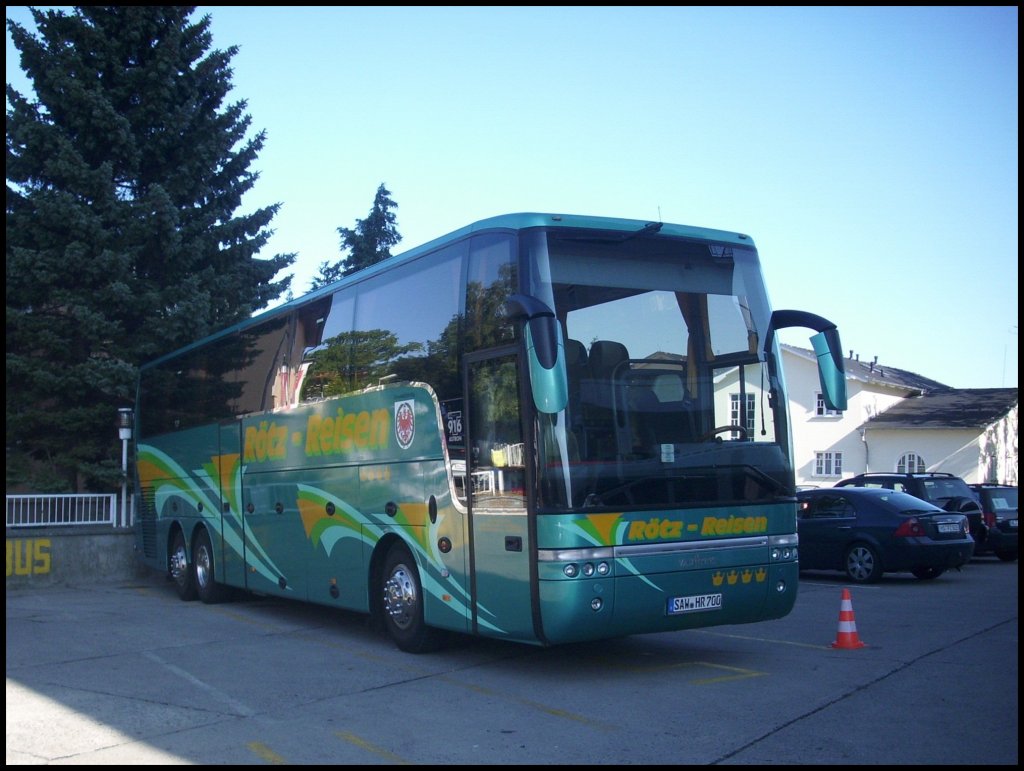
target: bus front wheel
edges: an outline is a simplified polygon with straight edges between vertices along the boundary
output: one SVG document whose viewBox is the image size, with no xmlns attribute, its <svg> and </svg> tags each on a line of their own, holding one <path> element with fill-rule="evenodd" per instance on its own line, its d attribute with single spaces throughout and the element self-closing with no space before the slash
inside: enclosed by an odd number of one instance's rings
<svg viewBox="0 0 1024 771">
<path fill-rule="evenodd" d="M 427 626 L 424 621 L 424 601 L 421 583 L 415 561 L 407 548 L 401 544 L 395 544 L 389 551 L 385 559 L 380 588 L 384 621 L 388 633 L 399 649 L 411 653 L 421 653 L 436 649 L 441 643 L 439 630 Z"/>
</svg>

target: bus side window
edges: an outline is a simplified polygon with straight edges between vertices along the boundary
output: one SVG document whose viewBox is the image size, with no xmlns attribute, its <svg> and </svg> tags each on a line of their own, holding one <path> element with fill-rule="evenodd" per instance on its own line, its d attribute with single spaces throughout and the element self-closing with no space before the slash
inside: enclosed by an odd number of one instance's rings
<svg viewBox="0 0 1024 771">
<path fill-rule="evenodd" d="M 502 308 L 507 298 L 515 289 L 517 281 L 515 267 L 515 239 L 509 234 L 487 234 L 475 236 L 471 241 L 465 304 L 466 326 L 466 351 L 473 351 L 514 341 L 514 326 L 497 309 Z"/>
</svg>

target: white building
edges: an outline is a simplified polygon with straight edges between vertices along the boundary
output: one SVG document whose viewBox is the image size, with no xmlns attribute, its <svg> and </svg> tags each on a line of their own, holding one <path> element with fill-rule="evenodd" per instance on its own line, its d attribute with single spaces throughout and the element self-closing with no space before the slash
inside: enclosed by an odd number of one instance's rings
<svg viewBox="0 0 1024 771">
<path fill-rule="evenodd" d="M 824 409 L 813 351 L 783 344 L 783 364 L 787 380 L 797 486 L 827 487 L 857 473 L 876 471 L 943 471 L 955 474 L 969 483 L 994 482 L 1017 485 L 1018 461 L 1018 388 L 955 389 L 906 371 L 861 361 L 853 353 L 845 360 L 849 406 L 841 414 Z"/>
</svg>

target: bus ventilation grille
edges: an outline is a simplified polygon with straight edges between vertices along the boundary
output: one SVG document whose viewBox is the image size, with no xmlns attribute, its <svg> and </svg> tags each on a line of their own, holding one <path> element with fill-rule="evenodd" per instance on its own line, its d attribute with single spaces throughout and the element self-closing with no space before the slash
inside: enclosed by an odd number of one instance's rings
<svg viewBox="0 0 1024 771">
<path fill-rule="evenodd" d="M 139 521 L 143 552 L 147 558 L 155 558 L 157 549 L 156 528 L 156 512 L 154 502 L 155 495 L 152 487 L 144 487 L 141 492 L 141 503 L 139 515 Z"/>
</svg>

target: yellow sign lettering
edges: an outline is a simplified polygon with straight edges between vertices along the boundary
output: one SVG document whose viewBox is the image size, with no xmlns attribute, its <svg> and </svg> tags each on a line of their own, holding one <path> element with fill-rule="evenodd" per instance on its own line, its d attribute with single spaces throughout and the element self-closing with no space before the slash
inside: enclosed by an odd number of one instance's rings
<svg viewBox="0 0 1024 771">
<path fill-rule="evenodd" d="M 679 520 L 662 519 L 655 517 L 647 521 L 634 521 L 630 523 L 629 529 L 626 537 L 628 541 L 640 541 L 676 539 L 681 538 L 683 523 Z"/>
<path fill-rule="evenodd" d="M 701 532 L 701 536 L 719 536 L 763 533 L 767 531 L 768 521 L 766 516 L 754 516 L 740 517 L 734 516 L 722 517 L 706 516 L 703 521 Z"/>
<path fill-rule="evenodd" d="M 51 539 L 8 539 L 6 543 L 6 576 L 26 576 L 38 574 L 49 574 L 51 567 Z"/>
</svg>

